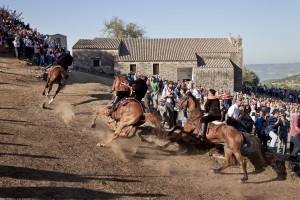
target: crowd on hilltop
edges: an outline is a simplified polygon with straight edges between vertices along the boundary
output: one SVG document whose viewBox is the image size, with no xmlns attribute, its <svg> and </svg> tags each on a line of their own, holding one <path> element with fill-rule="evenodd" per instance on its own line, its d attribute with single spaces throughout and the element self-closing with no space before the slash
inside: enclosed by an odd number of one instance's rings
<svg viewBox="0 0 300 200">
<path fill-rule="evenodd" d="M 214 88 L 215 94 L 219 99 L 220 103 L 220 108 L 222 115 L 221 119 L 225 121 L 227 117 L 235 107 L 239 109 L 238 115 L 236 118 L 240 125 L 239 129 L 246 132 L 257 135 L 260 139 L 265 150 L 269 152 L 286 154 L 288 142 L 290 145 L 290 150 L 291 158 L 295 160 L 297 153 L 292 154 L 294 148 L 296 152 L 300 152 L 300 138 L 297 140 L 300 130 L 296 127 L 300 127 L 300 107 L 298 103 L 300 100 L 299 91 L 286 90 L 275 88 L 269 88 L 265 86 L 259 86 L 255 87 L 244 87 L 243 92 L 235 92 L 225 91 L 221 89 Z M 146 107 L 147 112 L 151 112 L 157 114 L 161 114 L 163 119 L 163 123 L 167 123 L 170 129 L 176 125 L 180 125 L 184 126 L 188 117 L 188 111 L 184 110 L 179 113 L 175 108 L 176 103 L 190 91 L 203 108 L 207 100 L 207 96 L 210 88 L 206 88 L 201 86 L 196 87 L 192 81 L 170 81 L 166 79 L 162 79 L 157 75 L 152 76 L 146 76 L 148 90 L 143 100 Z M 138 78 L 143 75 L 135 73 L 129 73 L 127 76 L 129 82 Z M 179 120 L 179 115 L 182 118 Z"/>
<path fill-rule="evenodd" d="M 56 41 L 49 38 L 49 36 L 42 34 L 35 29 L 31 28 L 29 22 L 28 24 L 24 23 L 20 17 L 21 14 L 19 14 L 15 11 L 12 11 L 1 7 L 0 14 L 0 49 L 0 53 L 5 53 L 5 48 L 8 48 L 9 53 L 14 53 L 17 59 L 23 58 L 34 62 L 38 65 L 43 66 L 51 64 L 55 61 L 60 54 L 64 51 Z"/>
</svg>

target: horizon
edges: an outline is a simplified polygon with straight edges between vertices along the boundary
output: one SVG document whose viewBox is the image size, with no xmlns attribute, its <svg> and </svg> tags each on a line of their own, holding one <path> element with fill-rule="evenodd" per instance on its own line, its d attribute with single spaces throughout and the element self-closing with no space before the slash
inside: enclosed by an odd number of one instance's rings
<svg viewBox="0 0 300 200">
<path fill-rule="evenodd" d="M 96 37 L 105 37 L 102 31 L 104 27 L 104 20 L 109 20 L 115 16 L 127 23 L 135 23 L 146 31 L 145 37 L 150 38 L 227 38 L 230 34 L 234 37 L 240 35 L 243 40 L 243 62 L 251 64 L 269 64 L 300 63 L 300 37 L 300 27 L 296 25 L 300 16 L 298 9 L 300 6 L 300 1 L 294 0 L 283 2 L 280 0 L 274 0 L 270 2 L 255 0 L 248 2 L 242 2 L 238 0 L 218 1 L 206 1 L 202 0 L 198 1 L 188 0 L 184 1 L 176 0 L 169 0 L 161 1 L 157 0 L 141 2 L 137 0 L 131 0 L 127 2 L 116 0 L 112 2 L 108 1 L 99 1 L 89 0 L 82 2 L 73 2 L 71 7 L 69 1 L 52 0 L 51 4 L 41 3 L 29 3 L 34 1 L 2 0 L 2 6 L 8 6 L 9 9 L 22 13 L 21 17 L 25 23 L 30 23 L 31 28 L 37 28 L 38 32 L 51 35 L 57 33 L 67 36 L 68 44 L 68 49 L 72 49 L 75 43 L 80 39 L 92 39 Z M 55 10 L 54 15 L 51 10 Z"/>
</svg>

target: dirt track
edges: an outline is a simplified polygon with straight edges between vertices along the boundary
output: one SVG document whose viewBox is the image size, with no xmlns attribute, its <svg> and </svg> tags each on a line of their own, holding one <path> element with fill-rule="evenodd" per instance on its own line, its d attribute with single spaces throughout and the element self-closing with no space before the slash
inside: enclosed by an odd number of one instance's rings
<svg viewBox="0 0 300 200">
<path fill-rule="evenodd" d="M 113 80 L 73 71 L 65 89 L 58 95 L 53 104 L 47 110 L 42 108 L 42 103 L 48 99 L 41 95 L 45 84 L 43 80 L 35 77 L 40 74 L 36 67 L 26 65 L 26 61 L 18 61 L 13 58 L 0 58 L 0 186 L 0 198 L 36 198 L 67 199 L 112 199 L 116 198 L 143 199 L 282 199 L 296 199 L 300 195 L 299 186 L 299 180 L 291 181 L 290 179 L 284 180 L 271 170 L 259 172 L 249 170 L 249 181 L 245 183 L 237 183 L 242 176 L 240 168 L 230 168 L 224 171 L 224 174 L 210 174 L 210 168 L 215 164 L 207 153 L 199 153 L 192 155 L 173 155 L 166 151 L 157 150 L 153 145 L 141 141 L 138 136 L 120 139 L 111 146 L 106 148 L 96 147 L 97 143 L 106 139 L 111 133 L 103 122 L 104 118 L 99 118 L 95 129 L 90 128 L 92 114 L 110 98 L 109 88 Z M 52 93 L 57 89 L 55 84 Z"/>
</svg>

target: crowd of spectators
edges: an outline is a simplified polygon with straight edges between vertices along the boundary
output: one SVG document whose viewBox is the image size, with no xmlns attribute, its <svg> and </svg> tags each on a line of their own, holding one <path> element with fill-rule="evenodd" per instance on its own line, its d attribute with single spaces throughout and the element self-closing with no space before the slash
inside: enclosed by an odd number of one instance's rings
<svg viewBox="0 0 300 200">
<path fill-rule="evenodd" d="M 298 103 L 300 98 L 299 91 L 286 90 L 275 88 L 269 88 L 265 86 L 259 86 L 255 87 L 247 87 L 241 92 L 230 92 L 215 88 L 216 92 L 216 96 L 219 96 L 222 115 L 222 120 L 225 121 L 227 115 L 231 115 L 230 108 L 234 105 L 238 107 L 240 111 L 237 118 L 240 124 L 239 130 L 257 135 L 261 140 L 264 150 L 274 153 L 286 154 L 288 145 L 289 144 L 291 159 L 295 160 L 295 156 L 300 149 L 298 139 L 300 131 L 297 127 L 300 127 L 300 107 Z M 155 114 L 161 114 L 164 121 L 170 129 L 177 125 L 184 125 L 188 117 L 188 112 L 185 110 L 178 112 L 175 108 L 176 103 L 188 92 L 192 93 L 202 106 L 202 108 L 207 99 L 207 95 L 210 88 L 196 87 L 192 81 L 179 81 L 175 82 L 162 79 L 157 75 L 153 76 L 147 76 L 148 91 L 143 100 L 146 107 L 147 112 L 151 112 Z M 129 81 L 133 80 L 141 76 L 140 74 L 130 73 L 127 76 Z M 293 146 L 297 146 L 296 150 Z"/>
<path fill-rule="evenodd" d="M 21 15 L 14 11 L 9 10 L 1 7 L 0 14 L 0 53 L 4 54 L 7 47 L 9 53 L 14 53 L 17 59 L 23 59 L 30 60 L 34 62 L 38 65 L 43 66 L 52 64 L 56 59 L 62 52 L 61 46 L 55 40 L 51 40 L 49 36 L 41 34 L 35 29 L 31 28 L 29 23 L 25 24 L 20 17 Z"/>
</svg>

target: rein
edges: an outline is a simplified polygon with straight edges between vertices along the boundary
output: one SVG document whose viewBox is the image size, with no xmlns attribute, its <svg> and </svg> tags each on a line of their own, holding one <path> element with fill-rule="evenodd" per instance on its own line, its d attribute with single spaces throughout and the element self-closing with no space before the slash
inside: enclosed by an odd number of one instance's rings
<svg viewBox="0 0 300 200">
<path fill-rule="evenodd" d="M 192 120 L 188 118 L 187 121 L 188 122 L 195 126 L 197 125 L 195 123 L 193 123 L 203 115 L 200 114 L 197 116 Z M 185 97 L 182 102 L 181 101 L 180 107 L 182 107 L 182 105 L 186 100 L 187 102 L 187 108 L 188 106 L 188 98 L 190 97 Z M 188 113 L 193 113 L 195 110 L 191 111 L 188 111 Z"/>
<path fill-rule="evenodd" d="M 130 94 L 131 96 L 133 92 L 135 92 L 133 88 L 130 86 L 129 87 L 129 83 L 126 83 L 120 80 L 118 76 L 117 79 L 114 81 L 118 80 L 118 84 L 119 85 L 115 86 L 115 82 L 114 82 L 112 90 L 114 89 L 115 91 L 117 87 L 118 90 L 120 88 L 118 87 L 120 84 L 124 86 L 129 88 L 130 92 Z"/>
</svg>

